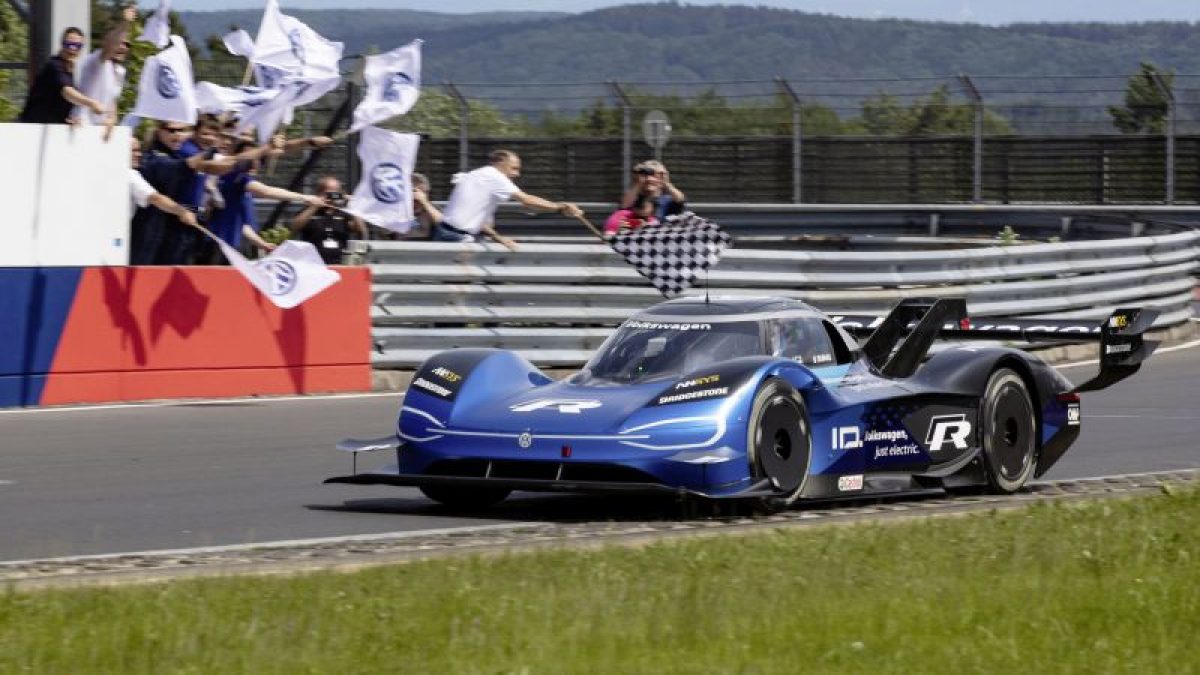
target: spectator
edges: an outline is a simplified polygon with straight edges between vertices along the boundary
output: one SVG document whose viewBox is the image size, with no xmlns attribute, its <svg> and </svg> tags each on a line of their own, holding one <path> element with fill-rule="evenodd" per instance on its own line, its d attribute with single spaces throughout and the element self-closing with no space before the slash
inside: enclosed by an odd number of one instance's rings
<svg viewBox="0 0 1200 675">
<path fill-rule="evenodd" d="M 254 174 L 258 164 L 258 159 L 247 162 L 241 162 L 237 168 L 216 178 L 221 207 L 213 210 L 207 225 L 214 235 L 235 248 L 239 247 L 243 236 L 265 251 L 273 248 L 260 238 L 255 230 L 247 224 L 246 204 L 245 195 L 256 197 L 306 203 L 313 207 L 323 206 L 325 201 L 316 196 L 308 196 L 280 188 L 269 186 L 257 180 Z M 226 148 L 230 155 L 238 156 L 254 147 L 254 141 L 247 139 L 239 139 L 234 146 Z M 214 262 L 221 258 L 214 255 L 209 258 Z"/>
<path fill-rule="evenodd" d="M 134 208 L 145 208 L 152 206 L 164 212 L 174 215 L 182 223 L 189 226 L 195 227 L 197 222 L 194 214 L 168 197 L 158 192 L 148 183 L 137 169 L 140 165 L 141 155 L 141 144 L 137 138 L 131 138 L 130 196 Z"/>
<path fill-rule="evenodd" d="M 454 179 L 454 186 L 441 220 L 433 226 L 433 241 L 473 241 L 482 232 L 511 250 L 516 250 L 517 246 L 514 241 L 499 235 L 494 226 L 495 211 L 500 202 L 514 199 L 525 206 L 555 212 L 574 217 L 582 216 L 583 212 L 576 204 L 568 202 L 554 202 L 522 192 L 513 181 L 520 176 L 521 160 L 517 154 L 508 150 L 495 150 L 489 155 L 490 165 L 465 173 L 457 174 Z"/>
<path fill-rule="evenodd" d="M 434 225 L 443 219 L 443 214 L 432 202 L 429 198 L 431 183 L 424 174 L 414 172 L 411 178 L 414 219 L 411 228 L 404 238 L 411 239 L 428 239 L 432 237 Z"/>
<path fill-rule="evenodd" d="M 160 121 L 153 133 L 153 142 L 143 158 L 141 174 L 156 190 L 193 212 L 198 212 L 203 192 L 203 173 L 221 175 L 235 169 L 239 161 L 248 161 L 260 158 L 272 149 L 267 145 L 235 157 L 217 157 L 215 153 L 215 135 L 211 124 L 202 124 L 197 143 L 188 138 L 190 127 L 173 121 Z M 190 264 L 195 254 L 196 233 L 175 218 L 154 209 L 140 209 L 134 216 L 131 235 L 131 265 L 177 265 Z M 199 145 L 205 145 L 208 149 L 202 152 Z"/>
<path fill-rule="evenodd" d="M 98 116 L 106 112 L 102 103 L 86 95 L 74 86 L 74 64 L 84 46 L 82 30 L 75 28 L 67 28 L 62 35 L 60 52 L 48 60 L 38 72 L 29 90 L 26 102 L 18 118 L 19 122 L 49 124 L 67 124 L 74 105 L 82 106 Z"/>
<path fill-rule="evenodd" d="M 629 208 L 619 209 L 612 214 L 605 223 L 604 232 L 606 238 L 615 234 L 622 229 L 634 229 L 646 225 L 653 225 L 659 222 L 655 215 L 656 204 L 652 198 L 644 195 L 639 195 L 633 205 Z"/>
<path fill-rule="evenodd" d="M 628 208 L 634 204 L 639 196 L 651 198 L 656 204 L 655 216 L 661 221 L 670 215 L 676 215 L 683 212 L 686 200 L 684 193 L 671 183 L 669 170 L 658 160 L 646 160 L 633 167 L 634 181 L 623 195 L 621 203 L 622 208 Z"/>
<path fill-rule="evenodd" d="M 341 253 L 353 234 L 362 239 L 367 237 L 366 226 L 360 218 L 347 214 L 340 210 L 348 201 L 342 189 L 341 181 L 332 176 L 324 176 L 317 181 L 317 194 L 304 210 L 295 216 L 290 222 L 290 229 L 299 235 L 299 239 L 313 244 L 321 255 L 326 264 L 338 264 L 341 260 Z"/>
<path fill-rule="evenodd" d="M 126 70 L 123 64 L 129 51 L 128 30 L 136 16 L 136 8 L 131 5 L 123 9 L 120 22 L 105 35 L 100 49 L 95 50 L 83 59 L 79 71 L 79 88 L 84 94 L 100 103 L 104 108 L 104 114 L 96 114 L 82 106 L 76 108 L 73 117 L 85 125 L 103 125 L 109 128 L 116 123 L 117 104 L 125 82 Z"/>
</svg>

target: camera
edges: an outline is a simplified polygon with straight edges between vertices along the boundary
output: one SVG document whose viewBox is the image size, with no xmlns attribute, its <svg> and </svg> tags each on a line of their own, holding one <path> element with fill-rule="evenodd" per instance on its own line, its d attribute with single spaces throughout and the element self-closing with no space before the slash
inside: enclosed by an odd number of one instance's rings
<svg viewBox="0 0 1200 675">
<path fill-rule="evenodd" d="M 330 191 L 325 193 L 325 199 L 330 203 L 336 206 L 344 206 L 347 202 L 346 196 L 342 192 L 336 191 Z"/>
</svg>

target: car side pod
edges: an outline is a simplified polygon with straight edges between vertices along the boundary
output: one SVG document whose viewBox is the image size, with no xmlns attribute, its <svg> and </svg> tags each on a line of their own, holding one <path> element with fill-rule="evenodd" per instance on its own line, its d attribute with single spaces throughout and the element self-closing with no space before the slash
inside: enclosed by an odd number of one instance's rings
<svg viewBox="0 0 1200 675">
<path fill-rule="evenodd" d="M 336 444 L 336 450 L 351 453 L 352 459 L 352 474 L 357 474 L 357 457 L 362 453 L 369 453 L 381 451 L 399 451 L 404 443 L 396 435 L 374 439 L 344 439 Z"/>
</svg>

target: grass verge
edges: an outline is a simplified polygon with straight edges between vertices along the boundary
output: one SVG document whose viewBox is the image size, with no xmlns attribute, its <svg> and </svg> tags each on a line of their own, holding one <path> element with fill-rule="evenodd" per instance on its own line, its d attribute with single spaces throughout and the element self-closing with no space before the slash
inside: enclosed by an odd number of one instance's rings
<svg viewBox="0 0 1200 675">
<path fill-rule="evenodd" d="M 347 574 L 314 574 L 291 578 L 232 578 L 116 588 L 0 593 L 0 672 L 224 673 L 443 672 L 1046 672 L 1198 672 L 1200 662 L 1200 489 L 1186 489 L 1143 498 L 1076 505 L 1046 504 L 961 518 L 827 527 L 665 542 L 643 547 L 432 560 Z"/>
</svg>

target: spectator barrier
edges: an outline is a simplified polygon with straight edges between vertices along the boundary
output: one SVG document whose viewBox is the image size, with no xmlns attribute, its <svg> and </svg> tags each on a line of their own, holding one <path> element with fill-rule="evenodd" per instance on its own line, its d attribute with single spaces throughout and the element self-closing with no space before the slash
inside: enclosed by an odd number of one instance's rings
<svg viewBox="0 0 1200 675">
<path fill-rule="evenodd" d="M 1101 318 L 1123 304 L 1158 308 L 1160 328 L 1182 323 L 1192 315 L 1194 276 L 1200 268 L 1200 230 L 1163 228 L 1173 233 L 1117 239 L 989 246 L 937 251 L 818 251 L 731 249 L 706 279 L 711 295 L 780 295 L 799 298 L 831 313 L 883 313 L 901 298 L 933 295 L 966 297 L 972 316 L 1054 316 Z M 449 244 L 414 242 L 365 242 L 364 259 L 372 267 L 374 364 L 379 369 L 410 369 L 438 350 L 454 347 L 496 347 L 516 350 L 540 366 L 579 367 L 623 318 L 663 298 L 609 248 L 598 244 L 526 244 L 513 254 L 494 244 Z M 692 295 L 703 293 L 704 280 Z"/>
<path fill-rule="evenodd" d="M 0 268 L 0 337 L 0 406 L 37 405 L 170 398 L 212 397 L 369 390 L 372 369 L 368 357 L 370 282 L 366 268 L 340 267 L 341 281 L 297 308 L 280 311 L 230 267 L 43 267 L 39 268 Z"/>
</svg>

